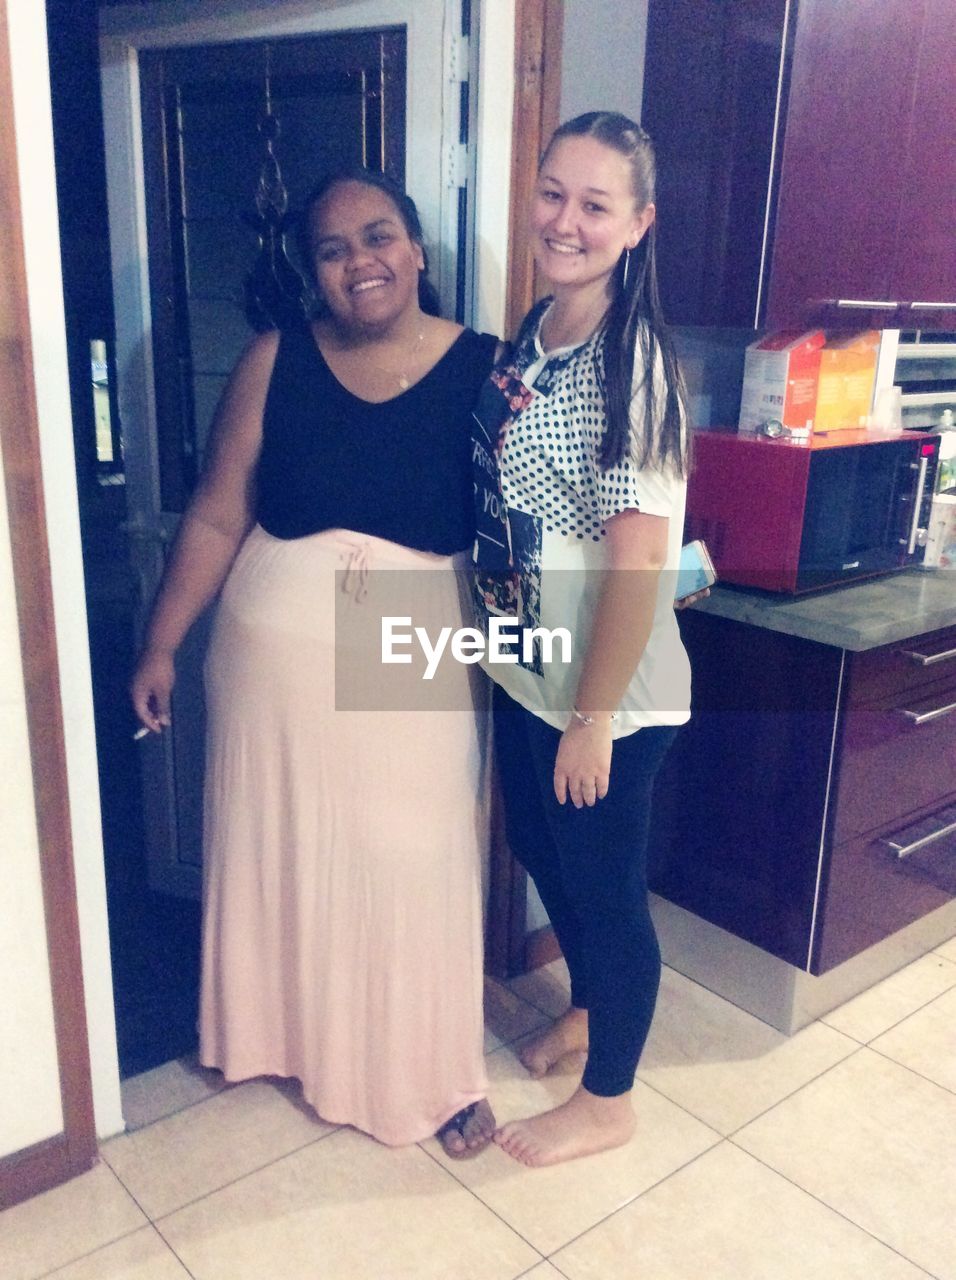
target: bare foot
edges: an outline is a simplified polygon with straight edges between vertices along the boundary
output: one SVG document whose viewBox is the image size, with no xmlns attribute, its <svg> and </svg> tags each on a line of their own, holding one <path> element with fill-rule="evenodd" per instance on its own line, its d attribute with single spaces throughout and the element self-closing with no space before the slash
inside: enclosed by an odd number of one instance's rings
<svg viewBox="0 0 956 1280">
<path fill-rule="evenodd" d="M 570 1099 L 561 1106 L 537 1116 L 504 1125 L 495 1135 L 495 1141 L 514 1158 L 529 1166 L 535 1167 L 554 1164 L 627 1144 L 634 1132 L 636 1124 L 629 1093 L 610 1098 L 595 1096 L 580 1086 Z"/>
<path fill-rule="evenodd" d="M 443 1125 L 436 1134 L 446 1153 L 452 1158 L 461 1159 L 476 1155 L 489 1145 L 495 1133 L 496 1123 L 494 1115 L 487 1100 L 483 1099 L 459 1112 Z"/>
<path fill-rule="evenodd" d="M 588 1011 L 571 1007 L 540 1035 L 519 1050 L 519 1058 L 533 1078 L 541 1078 L 562 1058 L 571 1053 L 586 1053 L 588 1048 Z"/>
</svg>

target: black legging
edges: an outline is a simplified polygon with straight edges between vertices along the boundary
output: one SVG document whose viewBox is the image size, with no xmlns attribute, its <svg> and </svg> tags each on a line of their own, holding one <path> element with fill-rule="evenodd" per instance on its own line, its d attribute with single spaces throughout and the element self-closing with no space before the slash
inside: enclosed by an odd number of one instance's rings
<svg viewBox="0 0 956 1280">
<path fill-rule="evenodd" d="M 660 953 L 647 897 L 646 856 L 652 784 L 657 770 L 677 731 L 670 727 L 646 727 L 614 741 L 608 795 L 593 806 L 576 809 L 569 798 L 563 806 L 555 798 L 552 779 L 560 732 L 520 706 L 496 685 L 494 697 L 495 748 L 511 850 L 533 878 L 571 972 L 571 1005 L 588 1010 L 589 1052 L 582 1083 L 592 1094 L 610 1097 L 629 1092 L 652 1019 L 660 980 Z"/>
</svg>

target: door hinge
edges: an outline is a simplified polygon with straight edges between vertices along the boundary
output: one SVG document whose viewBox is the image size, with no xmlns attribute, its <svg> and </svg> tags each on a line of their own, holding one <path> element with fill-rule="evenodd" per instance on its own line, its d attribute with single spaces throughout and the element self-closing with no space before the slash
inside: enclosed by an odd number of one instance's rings
<svg viewBox="0 0 956 1280">
<path fill-rule="evenodd" d="M 458 34 L 452 38 L 449 54 L 449 80 L 454 83 L 466 83 L 469 78 L 470 52 L 470 44 L 468 35 Z"/>
<path fill-rule="evenodd" d="M 445 185 L 449 188 L 461 188 L 467 186 L 468 174 L 468 148 L 464 143 L 454 142 L 446 145 L 444 166 L 445 174 Z"/>
</svg>

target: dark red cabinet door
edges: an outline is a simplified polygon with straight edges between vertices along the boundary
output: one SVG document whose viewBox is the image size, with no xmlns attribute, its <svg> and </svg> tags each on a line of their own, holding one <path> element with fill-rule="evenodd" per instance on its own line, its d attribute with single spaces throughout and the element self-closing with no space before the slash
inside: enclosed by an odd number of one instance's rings
<svg viewBox="0 0 956 1280">
<path fill-rule="evenodd" d="M 894 287 L 900 296 L 916 304 L 903 327 L 956 329 L 956 2 L 952 0 L 925 0 L 926 19 L 918 60 L 906 168 L 903 174 L 903 198 L 893 271 Z M 947 307 L 925 305 L 942 302 L 951 304 Z"/>
<path fill-rule="evenodd" d="M 658 148 L 658 262 L 665 308 L 673 323 L 798 328 L 956 328 L 956 0 L 797 0 L 787 9 L 780 0 L 649 0 L 642 118 Z M 777 114 L 778 76 L 782 69 L 780 110 Z"/>
<path fill-rule="evenodd" d="M 924 25 L 926 0 L 853 0 L 852 5 L 823 0 L 799 0 L 766 318 L 767 326 L 782 327 L 813 322 L 857 326 L 894 324 L 901 314 L 896 308 L 847 306 L 854 303 L 899 301 L 894 275 L 897 238 L 909 192 L 904 190 L 915 77 Z"/>
</svg>

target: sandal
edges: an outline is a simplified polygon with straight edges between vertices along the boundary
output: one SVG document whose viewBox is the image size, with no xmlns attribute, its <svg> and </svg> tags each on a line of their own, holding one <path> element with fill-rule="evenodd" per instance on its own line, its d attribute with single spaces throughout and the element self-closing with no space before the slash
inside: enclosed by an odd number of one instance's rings
<svg viewBox="0 0 956 1280">
<path fill-rule="evenodd" d="M 481 1153 L 492 1142 L 493 1134 L 488 1135 L 486 1139 L 474 1147 L 465 1146 L 461 1151 L 452 1150 L 445 1142 L 445 1138 L 456 1132 L 465 1142 L 465 1127 L 475 1114 L 480 1103 L 474 1102 L 457 1112 L 436 1131 L 435 1136 L 440 1142 L 445 1153 L 449 1158 L 458 1160 L 469 1159 Z"/>
</svg>

